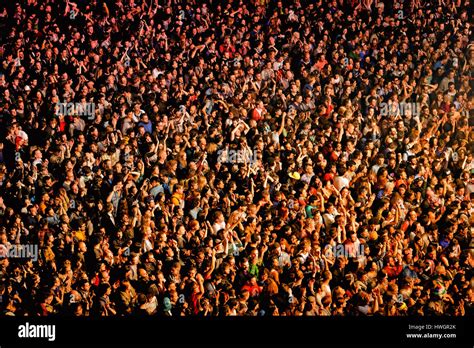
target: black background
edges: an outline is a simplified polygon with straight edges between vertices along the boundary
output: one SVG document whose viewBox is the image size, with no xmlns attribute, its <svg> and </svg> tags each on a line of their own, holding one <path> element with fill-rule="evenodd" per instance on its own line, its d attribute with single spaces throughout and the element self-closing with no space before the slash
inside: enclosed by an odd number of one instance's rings
<svg viewBox="0 0 474 348">
<path fill-rule="evenodd" d="M 75 345 L 79 347 L 94 345 L 102 346 L 107 345 L 119 346 L 124 344 L 132 347 L 153 344 L 166 347 L 181 345 L 196 347 L 209 345 L 249 347 L 253 344 L 258 345 L 313 346 L 343 346 L 360 347 L 368 345 L 389 346 L 446 346 L 473 347 L 473 321 L 471 317 L 302 317 L 221 317 L 182 317 L 116 318 L 112 317 L 102 318 L 49 318 L 27 317 L 7 318 L 0 318 L 0 348 L 31 345 L 35 347 L 52 346 L 65 346 Z M 18 326 L 26 323 L 35 324 L 56 324 L 56 340 L 50 343 L 46 338 L 18 338 Z M 407 333 L 427 333 L 456 333 L 457 338 L 427 339 L 406 338 Z M 409 330 L 408 325 L 456 325 L 456 330 Z"/>
</svg>

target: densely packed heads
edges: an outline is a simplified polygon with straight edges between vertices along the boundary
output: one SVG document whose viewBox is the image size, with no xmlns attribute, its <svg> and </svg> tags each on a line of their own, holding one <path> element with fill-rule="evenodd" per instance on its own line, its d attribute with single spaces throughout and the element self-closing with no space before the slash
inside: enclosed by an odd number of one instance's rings
<svg viewBox="0 0 474 348">
<path fill-rule="evenodd" d="M 154 315 L 247 316 L 309 315 L 472 315 L 474 254 L 472 247 L 474 182 L 473 83 L 472 7 L 469 0 L 435 1 L 318 0 L 200 1 L 115 0 L 103 1 L 18 0 L 1 2 L 0 151 L 0 309 L 3 315 Z"/>
</svg>

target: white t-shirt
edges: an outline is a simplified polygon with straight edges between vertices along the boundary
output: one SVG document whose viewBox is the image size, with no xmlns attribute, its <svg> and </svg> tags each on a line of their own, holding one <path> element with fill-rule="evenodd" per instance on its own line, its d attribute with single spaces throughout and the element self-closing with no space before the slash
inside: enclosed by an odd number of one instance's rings
<svg viewBox="0 0 474 348">
<path fill-rule="evenodd" d="M 337 176 L 334 180 L 334 185 L 338 191 L 341 191 L 341 189 L 348 186 L 350 182 L 349 179 L 343 176 Z"/>
<path fill-rule="evenodd" d="M 225 229 L 226 225 L 225 221 L 224 221 L 220 223 L 214 223 L 212 227 L 213 227 L 214 233 L 215 234 L 216 234 L 221 230 Z"/>
</svg>

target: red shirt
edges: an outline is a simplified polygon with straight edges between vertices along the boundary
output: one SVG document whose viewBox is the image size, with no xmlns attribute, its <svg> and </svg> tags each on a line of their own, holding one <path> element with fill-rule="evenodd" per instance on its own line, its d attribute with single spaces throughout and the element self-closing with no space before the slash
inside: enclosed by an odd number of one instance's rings
<svg viewBox="0 0 474 348">
<path fill-rule="evenodd" d="M 260 109 L 256 108 L 252 111 L 252 119 L 253 119 L 258 122 L 259 121 L 263 119 L 262 113 L 263 115 L 263 110 L 258 110 Z"/>
<path fill-rule="evenodd" d="M 197 315 L 199 312 L 199 298 L 198 293 L 192 293 L 190 297 L 191 303 L 191 307 L 193 314 Z"/>
<path fill-rule="evenodd" d="M 247 284 L 242 287 L 242 290 L 248 290 L 251 295 L 252 296 L 256 296 L 260 294 L 261 290 L 261 288 L 257 285 L 256 285 Z"/>
<path fill-rule="evenodd" d="M 402 267 L 401 265 L 395 266 L 390 266 L 388 265 L 384 267 L 384 270 L 390 278 L 394 278 L 398 276 L 401 272 L 402 271 Z"/>
</svg>

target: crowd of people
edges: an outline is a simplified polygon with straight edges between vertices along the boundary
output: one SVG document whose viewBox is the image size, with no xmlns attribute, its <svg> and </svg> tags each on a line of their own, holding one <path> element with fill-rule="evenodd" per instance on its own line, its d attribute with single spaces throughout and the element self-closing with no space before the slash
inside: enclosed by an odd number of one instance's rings
<svg viewBox="0 0 474 348">
<path fill-rule="evenodd" d="M 471 315 L 474 293 L 473 265 L 474 197 L 474 46 L 472 42 L 472 5 L 470 0 L 407 1 L 353 0 L 165 0 L 19 0 L 1 2 L 0 147 L 0 310 L 3 316 L 149 316 L 377 316 Z M 31 245 L 28 255 L 12 251 Z"/>
</svg>

